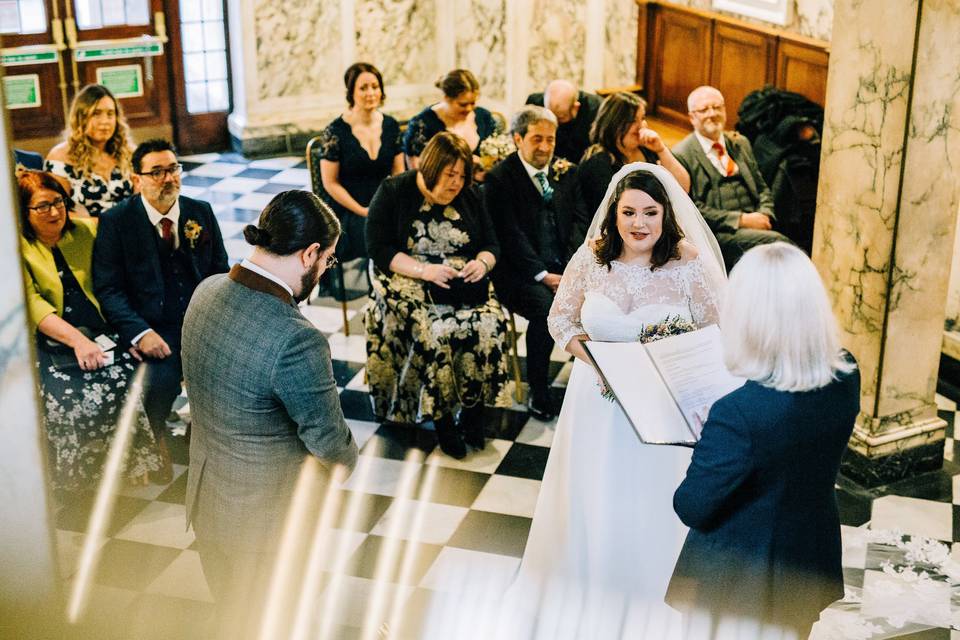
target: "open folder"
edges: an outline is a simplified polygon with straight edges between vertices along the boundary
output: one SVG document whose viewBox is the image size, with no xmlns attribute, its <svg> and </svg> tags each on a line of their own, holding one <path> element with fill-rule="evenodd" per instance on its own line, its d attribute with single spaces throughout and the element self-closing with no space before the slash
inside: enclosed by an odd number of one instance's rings
<svg viewBox="0 0 960 640">
<path fill-rule="evenodd" d="M 732 375 L 724 366 L 720 330 L 716 324 L 701 329 L 644 344 L 639 342 L 621 343 L 586 341 L 584 347 L 605 385 L 612 393 L 642 442 L 649 444 L 662 444 L 692 446 L 700 439 L 700 430 L 710 408 L 717 399 L 742 386 L 744 379 Z"/>
</svg>

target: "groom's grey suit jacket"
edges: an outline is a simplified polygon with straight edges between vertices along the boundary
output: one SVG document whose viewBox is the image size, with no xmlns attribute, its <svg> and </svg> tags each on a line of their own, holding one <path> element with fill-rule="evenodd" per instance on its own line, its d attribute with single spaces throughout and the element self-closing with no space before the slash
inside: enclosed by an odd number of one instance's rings
<svg viewBox="0 0 960 640">
<path fill-rule="evenodd" d="M 191 409 L 192 429 L 186 501 L 187 524 L 193 523 L 198 537 L 226 549 L 241 551 L 268 551 L 276 546 L 301 466 L 308 456 L 316 456 L 327 472 L 337 463 L 353 469 L 359 452 L 341 410 L 327 340 L 300 312 L 285 289 L 263 276 L 237 265 L 228 273 L 206 279 L 196 290 L 187 311 L 183 329 L 183 369 Z"/>
</svg>

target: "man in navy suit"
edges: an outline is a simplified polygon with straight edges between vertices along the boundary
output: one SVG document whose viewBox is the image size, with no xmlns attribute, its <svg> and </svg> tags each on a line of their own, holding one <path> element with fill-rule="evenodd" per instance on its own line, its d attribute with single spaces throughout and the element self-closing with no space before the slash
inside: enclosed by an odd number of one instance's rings
<svg viewBox="0 0 960 640">
<path fill-rule="evenodd" d="M 131 348 L 133 355 L 148 362 L 148 374 L 144 400 L 147 416 L 158 440 L 165 463 L 169 461 L 163 436 L 167 417 L 180 390 L 182 374 L 180 352 L 182 322 L 190 299 L 197 285 L 208 276 L 228 271 L 227 255 L 216 219 L 209 204 L 180 195 L 182 168 L 170 141 L 156 139 L 139 144 L 132 157 L 134 186 L 139 193 L 118 204 L 101 216 L 93 257 L 94 290 L 107 321 L 118 331 L 122 346 Z M 171 466 L 166 463 L 158 481 L 164 482 L 171 474 Z"/>
</svg>

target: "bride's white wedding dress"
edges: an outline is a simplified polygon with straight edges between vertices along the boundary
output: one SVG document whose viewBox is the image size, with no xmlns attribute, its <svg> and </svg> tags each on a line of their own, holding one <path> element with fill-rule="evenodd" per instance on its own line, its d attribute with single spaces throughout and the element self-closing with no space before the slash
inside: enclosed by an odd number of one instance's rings
<svg viewBox="0 0 960 640">
<path fill-rule="evenodd" d="M 522 564 L 511 592 L 529 602 L 534 596 L 538 600 L 535 626 L 517 635 L 538 638 L 667 638 L 680 635 L 680 615 L 663 603 L 663 597 L 687 531 L 672 509 L 672 495 L 684 476 L 693 450 L 683 447 L 642 444 L 617 404 L 602 397 L 596 372 L 577 359 L 569 379 Z M 659 269 L 613 262 L 610 269 L 597 264 L 590 247 L 583 245 L 566 268 L 550 317 L 549 327 L 558 345 L 565 345 L 574 336 L 586 333 L 594 341 L 635 342 L 644 326 L 677 316 L 701 327 L 717 322 L 717 297 L 707 284 L 699 257 L 671 262 Z"/>
</svg>

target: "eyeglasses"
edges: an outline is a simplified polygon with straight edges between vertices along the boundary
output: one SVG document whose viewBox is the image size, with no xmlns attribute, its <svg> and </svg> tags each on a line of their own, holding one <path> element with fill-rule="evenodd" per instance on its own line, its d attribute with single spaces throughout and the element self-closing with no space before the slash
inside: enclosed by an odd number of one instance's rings
<svg viewBox="0 0 960 640">
<path fill-rule="evenodd" d="M 326 259 L 325 266 L 326 269 L 330 269 L 334 267 L 338 263 L 338 259 L 335 255 L 331 255 Z"/>
<path fill-rule="evenodd" d="M 151 177 L 155 181 L 161 181 L 167 176 L 179 176 L 182 171 L 182 167 L 179 163 L 173 166 L 165 168 L 158 168 L 148 172 L 142 172 L 138 175 Z"/>
<path fill-rule="evenodd" d="M 698 109 L 693 109 L 692 113 L 699 115 L 705 115 L 711 111 L 722 112 L 726 109 L 724 103 L 718 103 L 720 104 L 707 105 Z"/>
<path fill-rule="evenodd" d="M 44 202 L 32 207 L 28 207 L 28 210 L 32 210 L 44 215 L 49 214 L 52 208 L 55 207 L 59 209 L 65 208 L 66 204 L 64 198 L 59 197 L 51 202 Z"/>
</svg>

